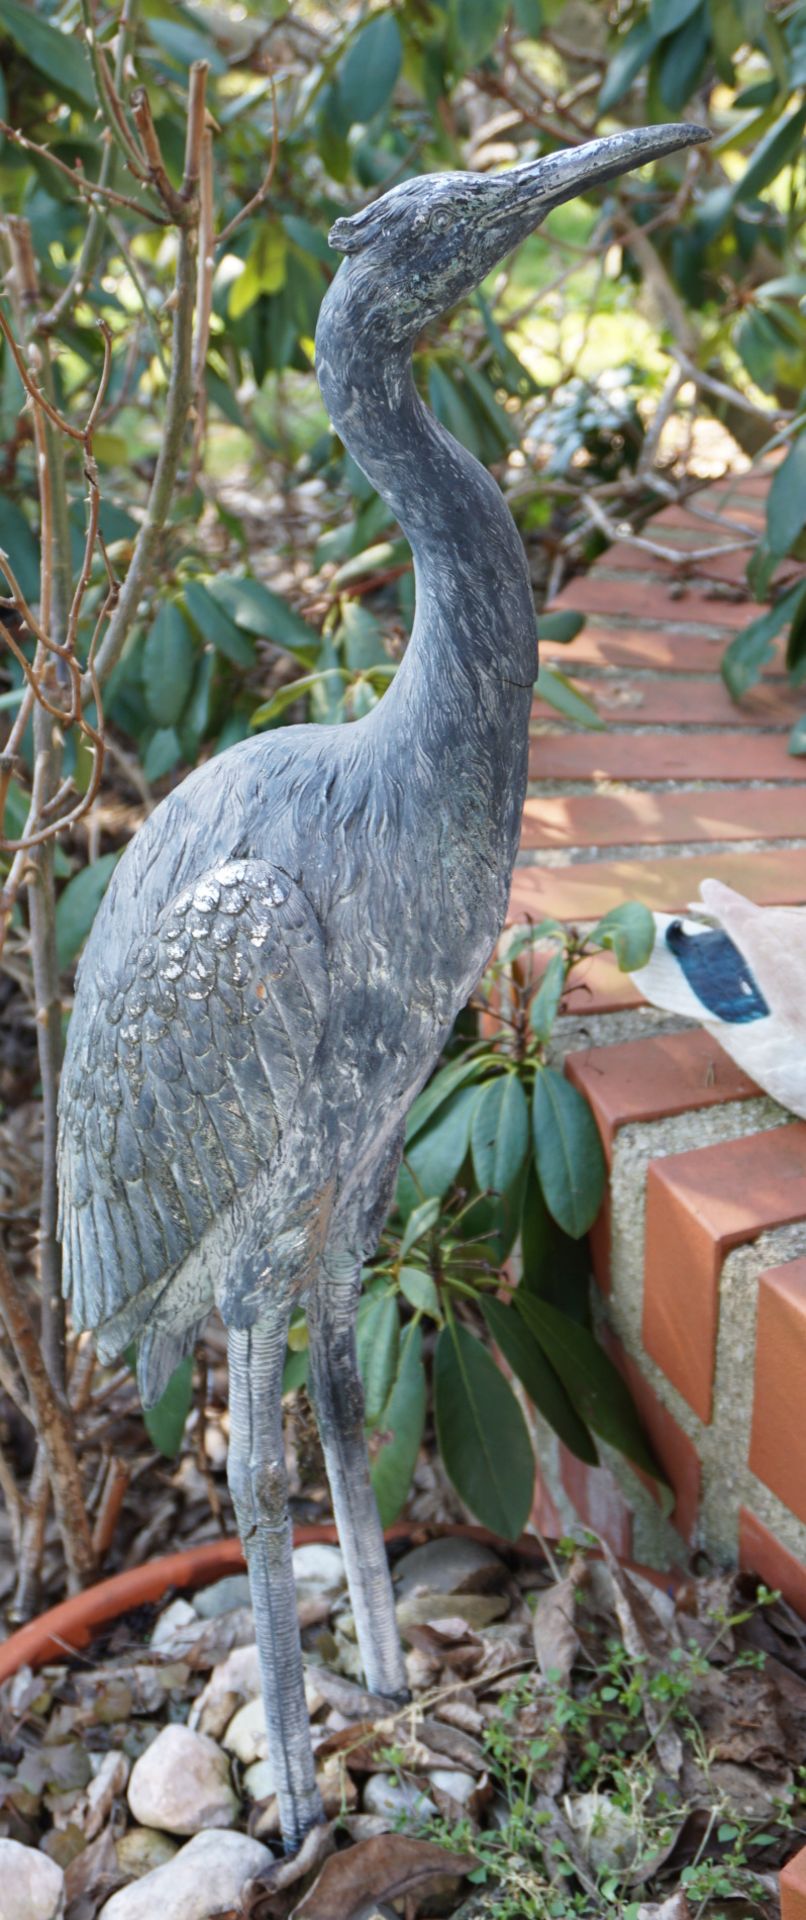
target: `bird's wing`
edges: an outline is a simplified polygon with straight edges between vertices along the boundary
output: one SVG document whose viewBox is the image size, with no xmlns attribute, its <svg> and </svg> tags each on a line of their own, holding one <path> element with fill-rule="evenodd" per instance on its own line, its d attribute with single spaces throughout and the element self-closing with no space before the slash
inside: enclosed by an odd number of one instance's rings
<svg viewBox="0 0 806 1920">
<path fill-rule="evenodd" d="M 100 955 L 93 973 L 82 981 L 69 1037 L 60 1100 L 60 1181 L 64 1282 L 77 1326 L 96 1326 L 116 1313 L 144 1287 L 179 1266 L 219 1213 L 271 1159 L 311 1067 L 326 1020 L 328 989 L 323 931 L 306 897 L 288 875 L 261 861 L 243 859 L 213 867 L 166 905 L 153 926 L 128 955 L 114 954 L 114 972 Z"/>
</svg>

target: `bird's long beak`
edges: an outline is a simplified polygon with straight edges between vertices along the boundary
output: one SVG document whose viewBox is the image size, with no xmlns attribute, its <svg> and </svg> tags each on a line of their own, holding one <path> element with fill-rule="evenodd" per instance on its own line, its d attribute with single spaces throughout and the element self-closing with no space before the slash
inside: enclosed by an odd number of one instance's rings
<svg viewBox="0 0 806 1920">
<path fill-rule="evenodd" d="M 680 123 L 629 130 L 556 152 L 485 180 L 489 194 L 484 225 L 491 241 L 501 242 L 497 260 L 521 242 L 559 204 L 661 157 L 711 139 L 707 129 L 695 124 Z"/>
</svg>

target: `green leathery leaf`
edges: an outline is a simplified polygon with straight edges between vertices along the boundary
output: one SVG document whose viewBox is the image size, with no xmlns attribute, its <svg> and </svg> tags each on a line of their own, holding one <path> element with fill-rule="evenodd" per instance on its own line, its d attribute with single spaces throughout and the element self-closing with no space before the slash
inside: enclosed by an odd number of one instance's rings
<svg viewBox="0 0 806 1920">
<path fill-rule="evenodd" d="M 775 179 L 785 165 L 795 158 L 800 149 L 806 122 L 806 105 L 801 105 L 792 112 L 781 116 L 759 142 L 752 154 L 744 174 L 734 189 L 734 197 L 740 201 L 754 198 Z"/>
<path fill-rule="evenodd" d="M 795 620 L 806 601 L 806 586 L 800 581 L 780 598 L 771 609 L 759 616 L 734 636 L 722 656 L 720 671 L 733 698 L 738 700 L 758 679 L 764 666 L 772 656 L 774 640 L 790 620 Z"/>
<path fill-rule="evenodd" d="M 478 1092 L 471 1118 L 470 1140 L 475 1176 L 480 1190 L 500 1195 L 506 1193 L 513 1185 L 523 1165 L 529 1146 L 529 1108 L 517 1073 L 509 1072 L 490 1081 Z"/>
<path fill-rule="evenodd" d="M 568 972 L 568 961 L 564 946 L 551 955 L 537 991 L 529 1005 L 529 1024 L 538 1041 L 545 1043 L 550 1035 L 563 993 Z"/>
<path fill-rule="evenodd" d="M 320 635 L 293 610 L 283 598 L 252 576 L 222 575 L 213 576 L 206 584 L 207 593 L 222 606 L 236 626 L 244 631 L 269 640 L 278 646 L 292 653 L 305 665 L 313 666 L 320 650 Z"/>
<path fill-rule="evenodd" d="M 189 698 L 194 680 L 197 652 L 193 637 L 179 605 L 170 601 L 161 605 L 146 637 L 143 650 L 143 666 L 146 703 L 151 717 L 159 727 L 171 727 L 179 721 Z"/>
<path fill-rule="evenodd" d="M 183 584 L 183 598 L 188 614 L 204 640 L 234 665 L 248 669 L 254 664 L 254 648 L 252 643 L 238 627 L 205 583 L 194 579 Z"/>
<path fill-rule="evenodd" d="M 288 707 L 318 690 L 329 687 L 335 680 L 341 687 L 349 682 L 350 674 L 345 668 L 331 667 L 320 672 L 304 675 L 279 688 L 272 697 L 253 712 L 249 721 L 252 728 L 264 725 L 279 718 Z"/>
<path fill-rule="evenodd" d="M 536 695 L 568 720 L 593 730 L 603 730 L 605 724 L 593 703 L 579 691 L 570 678 L 552 666 L 542 665 L 535 687 Z"/>
<path fill-rule="evenodd" d="M 204 60 L 215 74 L 226 73 L 227 64 L 212 38 L 195 27 L 182 22 L 160 18 L 152 12 L 148 21 L 148 37 L 167 55 L 169 60 L 182 67 L 189 68 L 195 61 Z"/>
<path fill-rule="evenodd" d="M 538 615 L 538 634 L 540 639 L 563 645 L 567 644 L 575 638 L 585 624 L 585 615 L 576 611 L 557 611 Z"/>
<path fill-rule="evenodd" d="M 590 1331 L 553 1306 L 526 1290 L 517 1289 L 514 1297 L 516 1306 L 527 1327 L 546 1353 L 577 1410 L 594 1433 L 663 1485 L 665 1481 L 647 1441 L 630 1394 L 619 1372 Z"/>
<path fill-rule="evenodd" d="M 345 660 L 350 669 L 358 672 L 379 666 L 391 667 L 392 663 L 383 643 L 381 627 L 374 615 L 359 599 L 345 597 L 341 604 L 341 615 L 335 643 L 343 647 Z"/>
<path fill-rule="evenodd" d="M 534 1485 L 534 1455 L 523 1415 L 513 1391 L 481 1342 L 461 1324 L 453 1322 L 442 1329 L 437 1340 L 434 1361 L 434 1388 L 436 1427 L 441 1454 L 451 1481 L 462 1499 L 482 1524 L 514 1541 L 522 1532 L 531 1509 Z"/>
<path fill-rule="evenodd" d="M 554 1219 L 572 1238 L 577 1239 L 589 1229 L 599 1212 L 605 1187 L 605 1163 L 597 1127 L 588 1103 L 564 1075 L 549 1067 L 540 1067 L 535 1079 L 533 1106 L 533 1121 L 536 1164 L 547 1206 Z"/>
<path fill-rule="evenodd" d="M 401 1261 L 414 1245 L 434 1228 L 439 1218 L 440 1212 L 440 1200 L 436 1197 L 425 1201 L 413 1208 L 408 1217 L 399 1248 L 399 1254 Z"/>
<path fill-rule="evenodd" d="M 531 1164 L 524 1198 L 520 1235 L 521 1285 L 560 1309 L 584 1326 L 590 1327 L 590 1258 L 586 1239 L 572 1239 L 563 1231 L 549 1213 L 534 1164 Z"/>
<path fill-rule="evenodd" d="M 482 1300 L 482 1310 L 490 1335 L 523 1386 L 537 1410 L 576 1457 L 594 1466 L 599 1465 L 599 1456 L 590 1432 L 573 1405 L 565 1388 L 538 1341 L 530 1331 L 514 1306 L 493 1298 Z"/>
<path fill-rule="evenodd" d="M 158 780 L 173 769 L 181 757 L 181 744 L 176 730 L 171 727 L 157 729 L 151 736 L 143 759 L 142 768 L 146 781 L 150 783 Z"/>
<path fill-rule="evenodd" d="M 691 16 L 683 27 L 663 44 L 659 63 L 658 84 L 661 96 L 669 111 L 679 111 L 690 97 L 708 51 L 709 37 L 704 13 L 698 12 Z"/>
<path fill-rule="evenodd" d="M 468 1150 L 471 1124 L 475 1107 L 480 1095 L 478 1087 L 473 1085 L 456 1090 L 439 1111 L 430 1125 L 419 1133 L 415 1142 L 407 1146 L 405 1160 L 399 1179 L 399 1190 L 401 1205 L 430 1197 L 442 1197 L 455 1182 Z M 408 1194 L 408 1182 L 413 1183 L 413 1193 Z"/>
<path fill-rule="evenodd" d="M 508 0 L 453 0 L 452 11 L 457 49 L 465 70 L 477 64 L 486 57 L 495 44 L 508 10 Z"/>
<path fill-rule="evenodd" d="M 806 715 L 801 717 L 790 732 L 787 749 L 789 754 L 795 756 L 806 755 Z"/>
<path fill-rule="evenodd" d="M 346 128 L 355 123 L 366 124 L 385 106 L 397 82 L 402 60 L 402 46 L 399 28 L 393 12 L 375 14 L 352 39 L 338 72 L 337 81 L 339 111 Z"/>
<path fill-rule="evenodd" d="M 39 544 L 20 508 L 9 498 L 0 498 L 0 551 L 6 553 L 13 567 L 24 596 L 30 601 L 36 601 L 39 597 L 40 585 Z M 0 563 L 0 591 L 10 593 L 10 584 L 6 580 Z"/>
<path fill-rule="evenodd" d="M 393 1291 L 374 1292 L 366 1297 L 358 1317 L 357 1330 L 358 1359 L 364 1384 L 365 1402 L 365 1423 L 368 1428 L 375 1425 L 388 1398 L 397 1368 L 400 1331 L 399 1308 Z"/>
<path fill-rule="evenodd" d="M 483 462 L 484 450 L 480 437 L 480 428 L 474 410 L 456 380 L 441 366 L 434 362 L 429 369 L 429 397 L 433 411 L 437 418 L 467 449 L 473 456 Z"/>
<path fill-rule="evenodd" d="M 771 552 L 779 556 L 786 554 L 797 539 L 806 524 L 806 432 L 803 432 L 790 448 L 784 460 L 775 470 L 767 501 L 767 542 Z"/>
<path fill-rule="evenodd" d="M 397 1519 L 408 1494 L 422 1441 L 426 1410 L 426 1383 L 422 1357 L 422 1331 L 418 1325 L 410 1325 L 400 1341 L 400 1355 L 397 1375 L 379 1419 L 373 1445 L 370 1474 L 382 1525 L 386 1528 Z"/>
<path fill-rule="evenodd" d="M 64 32 L 52 25 L 30 6 L 21 4 L 19 0 L 0 0 L 0 25 L 34 68 L 52 82 L 58 93 L 67 92 L 86 106 L 95 107 L 95 96 L 93 79 L 88 57 L 83 44 L 72 31 Z"/>
<path fill-rule="evenodd" d="M 646 964 L 652 952 L 655 938 L 655 922 L 652 912 L 640 902 L 628 901 L 606 913 L 593 929 L 590 938 L 593 943 L 613 952 L 622 971 L 630 972 Z"/>
<path fill-rule="evenodd" d="M 352 583 L 389 567 L 407 557 L 409 551 L 407 542 L 380 541 L 373 544 L 348 558 L 338 568 L 329 581 L 329 591 L 335 593 L 349 587 Z"/>
<path fill-rule="evenodd" d="M 435 1283 L 430 1274 L 421 1268 L 407 1265 L 403 1265 L 398 1273 L 400 1289 L 404 1296 L 417 1312 L 424 1312 L 436 1320 L 441 1318 L 438 1295 Z"/>
<path fill-rule="evenodd" d="M 478 1079 L 485 1071 L 483 1061 L 478 1058 L 464 1058 L 451 1062 L 438 1070 L 411 1107 L 406 1126 L 407 1146 L 414 1140 L 452 1093 L 469 1080 Z"/>
<path fill-rule="evenodd" d="M 610 62 L 598 98 L 598 113 L 603 114 L 609 112 L 623 97 L 640 71 L 649 61 L 657 43 L 657 37 L 649 20 L 642 20 L 621 38 Z"/>
<path fill-rule="evenodd" d="M 98 859 L 82 869 L 68 882 L 57 901 L 55 917 L 57 955 L 60 969 L 67 967 L 76 956 L 88 935 L 119 856 L 116 851 L 101 855 Z"/>
<path fill-rule="evenodd" d="M 690 19 L 691 15 L 700 10 L 703 0 L 651 0 L 650 11 L 650 19 L 653 30 L 658 40 L 674 33 Z"/>
<path fill-rule="evenodd" d="M 287 236 L 280 220 L 261 220 L 256 225 L 255 237 L 241 271 L 232 281 L 229 292 L 228 309 L 231 318 L 236 321 L 253 306 L 261 294 L 276 294 L 285 284 L 286 272 Z"/>
<path fill-rule="evenodd" d="M 467 1205 L 457 1226 L 457 1232 L 461 1242 L 477 1243 L 488 1269 L 493 1270 L 502 1267 L 511 1252 L 520 1230 L 529 1166 L 525 1160 L 510 1186 L 501 1195 L 481 1194 Z"/>
<path fill-rule="evenodd" d="M 194 1359 L 192 1353 L 183 1359 L 172 1375 L 161 1397 L 152 1408 L 143 1410 L 144 1424 L 152 1442 L 163 1455 L 170 1458 L 179 1452 L 193 1397 Z"/>
<path fill-rule="evenodd" d="M 296 1391 L 307 1381 L 309 1357 L 309 1350 L 307 1346 L 298 1350 L 287 1349 L 282 1382 L 282 1395 Z"/>
<path fill-rule="evenodd" d="M 519 30 L 530 38 L 538 39 L 542 31 L 543 21 L 541 0 L 514 0 L 513 12 Z"/>
</svg>

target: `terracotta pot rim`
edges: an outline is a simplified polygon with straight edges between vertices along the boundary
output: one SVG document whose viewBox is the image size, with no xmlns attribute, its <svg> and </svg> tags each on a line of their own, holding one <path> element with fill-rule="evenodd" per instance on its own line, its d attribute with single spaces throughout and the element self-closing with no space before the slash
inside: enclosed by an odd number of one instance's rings
<svg viewBox="0 0 806 1920">
<path fill-rule="evenodd" d="M 141 1605 L 161 1599 L 171 1588 L 185 1590 L 207 1585 L 222 1577 L 246 1570 L 244 1555 L 238 1538 L 224 1538 L 174 1552 L 107 1578 L 60 1603 L 15 1631 L 0 1646 L 0 1684 L 14 1675 L 24 1665 L 35 1667 L 81 1651 L 90 1644 L 99 1629 Z M 423 1524 L 400 1522 L 385 1531 L 386 1541 L 422 1544 L 433 1538 L 457 1536 L 473 1539 L 502 1553 L 545 1562 L 543 1547 L 537 1535 L 523 1534 L 516 1542 L 508 1541 L 485 1528 L 467 1523 Z M 294 1526 L 294 1546 L 338 1542 L 337 1530 L 332 1523 Z M 681 1575 L 623 1563 L 667 1591 L 676 1592 L 683 1583 Z"/>
</svg>

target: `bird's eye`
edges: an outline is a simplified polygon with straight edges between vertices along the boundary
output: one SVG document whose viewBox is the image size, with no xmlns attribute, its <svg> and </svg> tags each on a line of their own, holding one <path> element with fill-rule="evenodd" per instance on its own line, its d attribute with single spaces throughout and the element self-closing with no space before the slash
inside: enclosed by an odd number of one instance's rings
<svg viewBox="0 0 806 1920">
<path fill-rule="evenodd" d="M 451 215 L 447 209 L 438 209 L 431 215 L 429 223 L 431 230 L 439 232 L 447 230 L 451 223 Z"/>
</svg>

